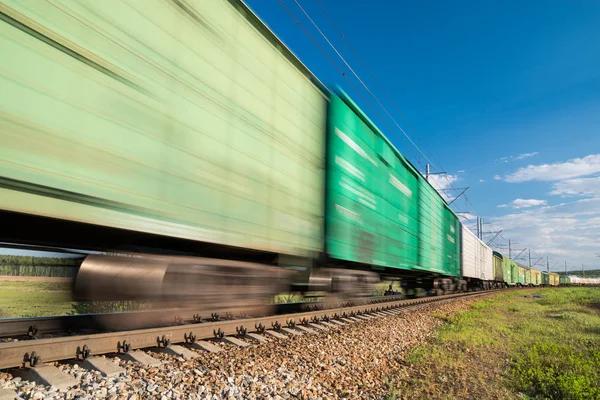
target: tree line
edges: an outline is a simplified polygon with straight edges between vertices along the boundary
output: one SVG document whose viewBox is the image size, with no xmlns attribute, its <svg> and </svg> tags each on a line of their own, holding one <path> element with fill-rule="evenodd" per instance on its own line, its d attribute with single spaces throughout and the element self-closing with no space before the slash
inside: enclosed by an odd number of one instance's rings
<svg viewBox="0 0 600 400">
<path fill-rule="evenodd" d="M 78 266 L 80 265 L 83 258 L 76 257 L 39 257 L 16 255 L 8 255 L 0 254 L 0 265 L 5 266 Z"/>
</svg>

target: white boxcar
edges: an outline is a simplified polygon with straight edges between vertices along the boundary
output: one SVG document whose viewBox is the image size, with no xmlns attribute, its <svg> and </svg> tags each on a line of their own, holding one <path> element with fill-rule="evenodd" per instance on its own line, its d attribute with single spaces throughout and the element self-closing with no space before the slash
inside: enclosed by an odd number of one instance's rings
<svg viewBox="0 0 600 400">
<path fill-rule="evenodd" d="M 461 224 L 462 241 L 461 248 L 461 253 L 462 271 L 463 277 L 470 278 L 474 278 L 484 280 L 493 280 L 493 253 L 490 247 L 477 238 L 474 234 L 463 225 Z"/>
</svg>

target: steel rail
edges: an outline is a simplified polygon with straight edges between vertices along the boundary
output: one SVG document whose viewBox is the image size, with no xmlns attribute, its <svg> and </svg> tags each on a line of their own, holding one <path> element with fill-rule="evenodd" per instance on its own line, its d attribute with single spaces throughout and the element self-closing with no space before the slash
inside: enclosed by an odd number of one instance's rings
<svg viewBox="0 0 600 400">
<path fill-rule="evenodd" d="M 12 318 L 0 319 L 0 337 L 19 338 L 23 337 L 68 332 L 89 331 L 103 332 L 107 330 L 101 326 L 95 318 L 101 315 L 118 317 L 124 320 L 133 319 L 145 313 L 158 313 L 154 311 L 137 311 L 99 314 L 88 314 L 36 317 Z M 184 322 L 195 323 L 194 316 L 199 315 L 205 316 L 204 320 L 207 323 L 213 313 L 205 309 L 199 310 L 183 309 L 181 310 L 160 310 L 160 312 L 169 312 L 173 317 L 171 323 L 163 323 L 161 326 L 180 325 Z M 304 302 L 300 303 L 286 303 L 276 304 L 275 314 L 289 314 L 302 311 L 308 311 L 312 308 L 322 306 L 320 302 Z M 381 296 L 367 299 L 365 303 L 374 304 L 384 304 L 401 298 L 401 296 Z M 223 313 L 218 313 L 226 319 L 243 319 L 243 313 L 238 313 L 239 317 L 229 318 Z M 150 328 L 161 327 L 158 323 Z M 178 322 L 176 317 L 181 318 Z"/>
<path fill-rule="evenodd" d="M 189 337 L 193 337 L 197 340 L 213 338 L 219 333 L 226 336 L 236 335 L 241 326 L 250 331 L 261 325 L 267 328 L 274 326 L 289 326 L 294 323 L 300 325 L 303 320 L 322 320 L 338 315 L 364 314 L 384 309 L 396 309 L 416 305 L 423 305 L 440 301 L 494 293 L 500 290 L 483 291 L 414 299 L 410 299 L 378 304 L 373 304 L 274 316 L 236 320 L 201 323 L 128 331 L 73 336 L 0 343 L 0 369 L 23 367 L 30 363 L 34 353 L 43 362 L 78 359 L 84 348 L 89 350 L 89 355 L 96 355 L 118 353 L 125 342 L 129 345 L 129 350 L 164 346 L 165 340 L 172 344 L 189 342 Z"/>
</svg>

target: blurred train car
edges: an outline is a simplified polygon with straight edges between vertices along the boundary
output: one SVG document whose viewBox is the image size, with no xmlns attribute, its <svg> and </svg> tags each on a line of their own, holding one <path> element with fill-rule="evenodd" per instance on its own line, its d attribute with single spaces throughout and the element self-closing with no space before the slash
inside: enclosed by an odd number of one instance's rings
<svg viewBox="0 0 600 400">
<path fill-rule="evenodd" d="M 0 45 L 2 69 L 0 77 L 0 178 L 1 242 L 62 246 L 111 252 L 86 258 L 76 280 L 74 294 L 78 300 L 150 299 L 171 307 L 240 309 L 244 302 L 262 312 L 271 297 L 282 291 L 323 291 L 340 301 L 368 295 L 380 276 L 399 278 L 406 293 L 422 288 L 434 294 L 532 283 L 531 271 L 493 251 L 465 227 L 438 192 L 396 148 L 349 96 L 339 89 L 332 94 L 241 0 L 119 2 L 37 1 L 3 0 Z"/>
<path fill-rule="evenodd" d="M 337 94 L 332 94 L 329 108 L 328 131 L 328 161 L 326 227 L 326 251 L 330 262 L 349 268 L 359 268 L 366 265 L 383 275 L 403 275 L 403 289 L 410 291 L 422 286 L 436 293 L 458 290 L 464 283 L 460 283 L 460 227 L 458 218 L 446 203 L 430 184 L 397 150 L 374 124 L 343 91 L 339 90 Z"/>
<path fill-rule="evenodd" d="M 461 248 L 461 252 L 462 274 L 467 283 L 469 289 L 489 289 L 491 283 L 494 279 L 494 267 L 493 254 L 492 250 L 463 225 L 461 227 L 461 237 L 462 241 Z"/>
<path fill-rule="evenodd" d="M 557 286 L 562 283 L 558 274 L 553 272 L 545 272 L 545 271 L 541 273 L 542 275 L 542 285 L 545 286 Z"/>
<path fill-rule="evenodd" d="M 15 232 L 1 232 L 6 241 L 91 247 L 121 253 L 141 248 L 176 254 L 216 254 L 221 258 L 259 260 L 264 265 L 310 265 L 323 250 L 325 139 L 328 92 L 309 71 L 242 2 L 218 0 L 195 1 L 190 3 L 155 1 L 133 2 L 83 2 L 70 0 L 29 2 L 3 1 L 0 46 L 2 54 L 0 138 L 0 207 L 18 228 Z M 110 263 L 124 266 L 111 269 L 97 257 L 86 261 L 76 282 L 78 299 L 90 300 L 102 297 L 93 285 L 107 276 L 119 277 L 116 271 L 131 271 L 127 285 L 101 285 L 103 297 L 109 291 L 111 298 L 126 298 L 145 286 L 144 274 L 157 262 L 167 272 L 182 260 L 156 261 L 150 255 L 135 257 L 111 255 Z M 221 273 L 197 283 L 228 296 L 240 286 L 231 285 L 227 272 L 247 268 L 260 276 L 249 264 L 220 262 Z M 280 289 L 267 279 L 257 280 L 263 292 L 272 296 Z M 187 272 L 193 280 L 192 264 L 215 265 L 216 261 L 186 260 Z M 166 278 L 161 280 L 160 294 L 171 292 Z M 17 230 L 31 223 L 40 228 Z"/>
<path fill-rule="evenodd" d="M 2 23 L 2 49 L 4 70 L 1 83 L 3 107 L 0 149 L 3 180 L 0 206 L 6 210 L 193 240 L 311 258 L 323 249 L 322 236 L 324 168 L 324 149 L 327 95 L 314 78 L 248 11 L 223 0 L 196 1 L 191 9 L 178 2 L 112 2 L 109 8 L 102 2 L 58 1 L 27 2 L 7 0 L 2 7 L 9 23 Z"/>
<path fill-rule="evenodd" d="M 542 285 L 542 272 L 533 268 L 531 268 L 531 285 L 535 286 L 539 286 Z"/>
<path fill-rule="evenodd" d="M 570 277 L 564 275 L 560 275 L 559 280 L 559 284 L 562 286 L 567 286 L 571 284 L 571 280 Z"/>
<path fill-rule="evenodd" d="M 510 271 L 505 268 L 505 264 L 503 258 L 501 254 L 493 250 L 494 279 L 494 288 L 501 288 L 507 286 L 507 283 L 510 282 Z"/>
</svg>

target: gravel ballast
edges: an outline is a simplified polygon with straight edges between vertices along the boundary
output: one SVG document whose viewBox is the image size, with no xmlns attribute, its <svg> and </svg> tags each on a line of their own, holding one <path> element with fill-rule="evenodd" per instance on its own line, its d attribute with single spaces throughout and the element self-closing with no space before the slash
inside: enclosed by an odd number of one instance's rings
<svg viewBox="0 0 600 400">
<path fill-rule="evenodd" d="M 430 339 L 441 320 L 432 316 L 433 313 L 451 314 L 464 309 L 471 303 L 483 299 L 479 297 L 437 304 L 433 304 L 397 315 L 354 323 L 313 334 L 290 337 L 284 340 L 270 337 L 267 343 L 258 343 L 249 338 L 243 340 L 253 345 L 244 348 L 218 342 L 224 351 L 217 354 L 198 351 L 199 357 L 188 361 L 166 354 L 148 351 L 151 356 L 162 361 L 159 367 L 147 367 L 117 358 L 108 358 L 126 370 L 124 374 L 108 378 L 102 376 L 99 372 L 86 370 L 73 363 L 58 363 L 58 368 L 78 379 L 82 383 L 66 391 L 62 391 L 14 378 L 10 374 L 0 372 L 0 389 L 14 389 L 21 399 L 151 399 L 381 399 L 389 393 L 389 383 L 401 373 L 404 357 L 413 347 Z"/>
</svg>

